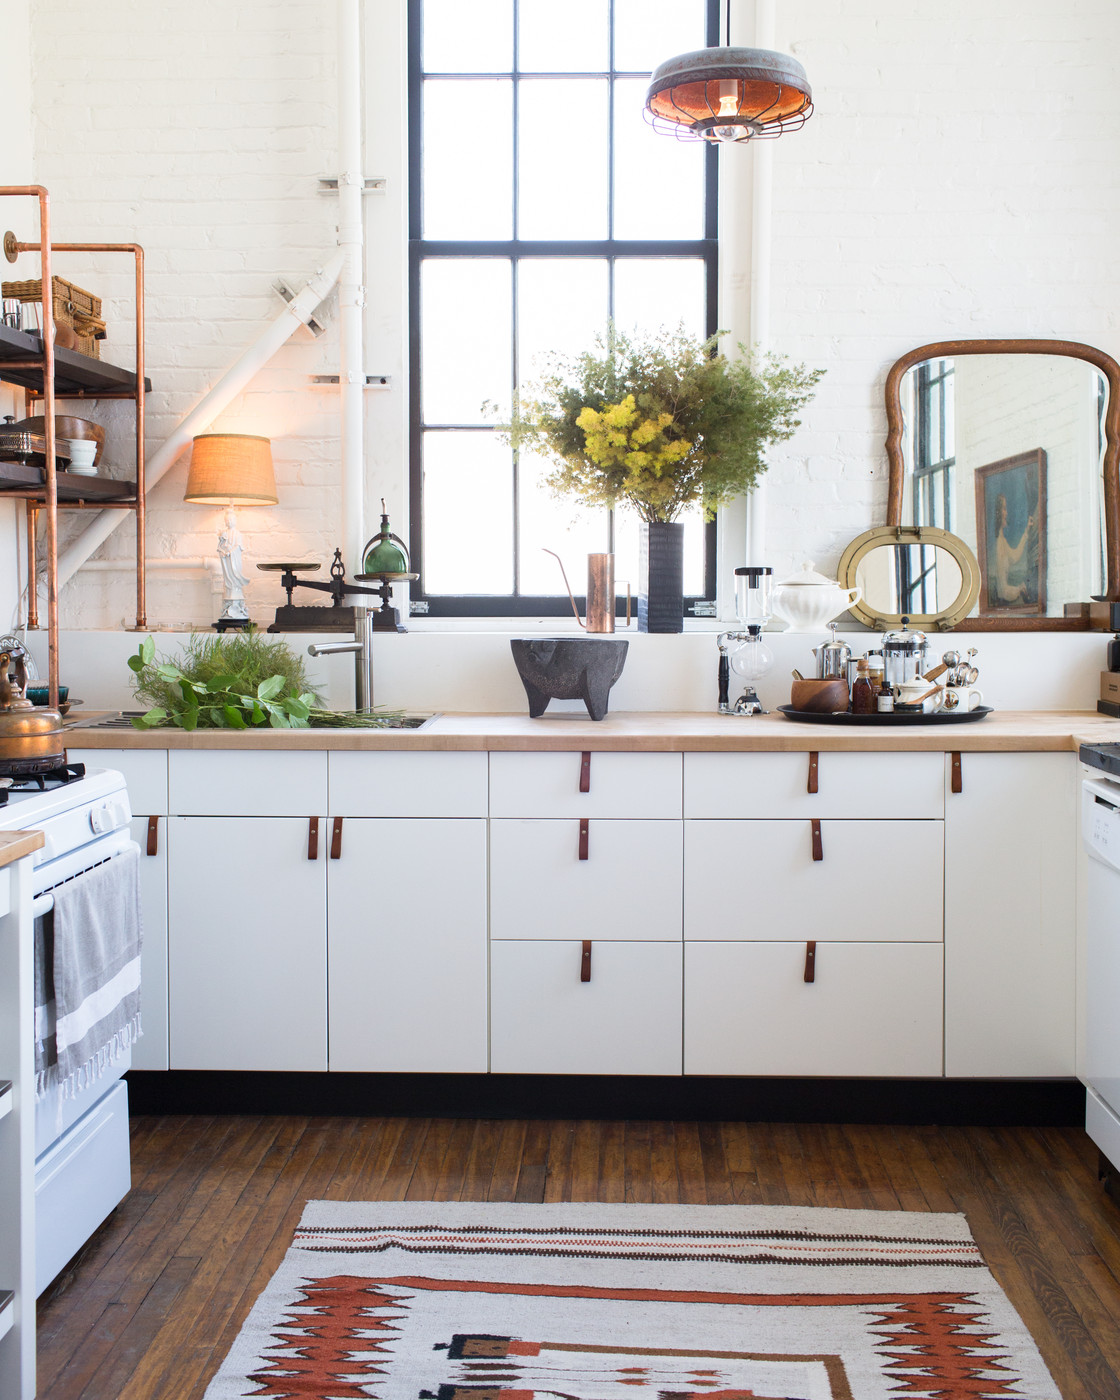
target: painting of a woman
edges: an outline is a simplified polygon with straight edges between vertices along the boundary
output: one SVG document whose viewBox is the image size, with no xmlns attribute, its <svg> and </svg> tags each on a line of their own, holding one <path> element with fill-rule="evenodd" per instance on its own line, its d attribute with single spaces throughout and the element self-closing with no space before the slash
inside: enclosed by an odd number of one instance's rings
<svg viewBox="0 0 1120 1400">
<path fill-rule="evenodd" d="M 981 573 L 980 614 L 1043 615 L 1046 609 L 1046 454 L 1041 448 L 982 467 L 975 472 L 978 551 Z"/>
</svg>

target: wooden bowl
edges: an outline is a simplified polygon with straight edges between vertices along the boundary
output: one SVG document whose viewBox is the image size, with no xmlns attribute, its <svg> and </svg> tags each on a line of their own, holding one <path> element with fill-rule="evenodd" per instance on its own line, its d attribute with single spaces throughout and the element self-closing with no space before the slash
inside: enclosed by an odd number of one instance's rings
<svg viewBox="0 0 1120 1400">
<path fill-rule="evenodd" d="M 91 439 L 97 442 L 97 451 L 93 463 L 95 469 L 100 462 L 104 447 L 105 437 L 105 430 L 102 425 L 79 417 L 55 414 L 56 442 L 74 439 Z M 41 415 L 26 419 L 12 425 L 12 429 L 41 434 L 45 432 L 45 417 Z"/>
<path fill-rule="evenodd" d="M 794 710 L 810 713 L 841 713 L 847 711 L 849 704 L 849 691 L 846 681 L 841 678 L 794 680 L 791 689 L 791 704 Z"/>
</svg>

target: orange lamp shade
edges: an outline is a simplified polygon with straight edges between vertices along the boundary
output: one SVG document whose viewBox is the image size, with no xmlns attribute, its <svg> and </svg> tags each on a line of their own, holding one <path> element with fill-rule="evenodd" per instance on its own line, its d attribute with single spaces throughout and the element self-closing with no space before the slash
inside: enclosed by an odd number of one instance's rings
<svg viewBox="0 0 1120 1400">
<path fill-rule="evenodd" d="M 759 137 L 773 137 L 802 126 L 813 110 L 811 90 L 803 67 L 795 58 L 774 51 L 723 46 L 690 52 L 664 62 L 652 74 L 646 100 L 646 116 L 657 131 L 669 131 L 683 139 L 701 139 L 716 142 L 741 141 Z"/>
<path fill-rule="evenodd" d="M 240 434 L 206 434 L 194 437 L 187 485 L 183 499 L 192 503 L 222 505 L 270 505 L 278 502 L 269 438 Z"/>
</svg>

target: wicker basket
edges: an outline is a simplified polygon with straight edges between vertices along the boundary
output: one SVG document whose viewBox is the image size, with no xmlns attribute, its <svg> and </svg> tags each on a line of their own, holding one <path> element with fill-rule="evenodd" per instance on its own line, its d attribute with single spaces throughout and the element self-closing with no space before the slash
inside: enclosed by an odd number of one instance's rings
<svg viewBox="0 0 1120 1400">
<path fill-rule="evenodd" d="M 102 299 L 57 276 L 52 278 L 52 303 L 54 320 L 57 326 L 69 327 L 77 338 L 76 351 L 94 358 L 100 358 L 99 341 L 106 336 L 106 324 L 101 318 Z M 0 283 L 0 295 L 6 298 L 16 298 L 25 303 L 40 304 L 42 296 L 42 279 Z"/>
</svg>

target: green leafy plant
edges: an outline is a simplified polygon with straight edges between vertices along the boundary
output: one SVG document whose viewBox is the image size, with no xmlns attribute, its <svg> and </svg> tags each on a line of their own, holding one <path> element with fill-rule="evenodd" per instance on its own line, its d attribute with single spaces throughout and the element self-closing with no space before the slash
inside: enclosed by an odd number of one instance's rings
<svg viewBox="0 0 1120 1400">
<path fill-rule="evenodd" d="M 374 727 L 400 723 L 400 711 L 342 712 L 324 708 L 321 695 L 310 686 L 303 661 L 282 641 L 265 638 L 254 629 L 227 634 L 193 634 L 178 661 L 157 657 L 154 640 L 149 636 L 129 659 L 134 695 L 150 708 L 131 722 L 140 730 L 172 725 L 189 731 L 201 728 L 245 729 L 264 726 L 281 729 L 316 727 Z"/>
<path fill-rule="evenodd" d="M 573 496 L 587 506 L 630 505 L 645 521 L 672 521 L 688 507 L 698 503 L 708 519 L 719 506 L 752 489 L 765 467 L 765 446 L 791 437 L 822 373 L 774 356 L 753 359 L 741 344 L 742 358 L 730 359 L 718 351 L 722 332 L 702 342 L 681 331 L 644 340 L 633 339 L 610 327 L 591 350 L 573 358 L 554 357 L 548 374 L 516 406 L 512 421 L 503 430 L 511 444 L 541 450 L 555 465 L 545 481 L 557 495 Z"/>
</svg>

